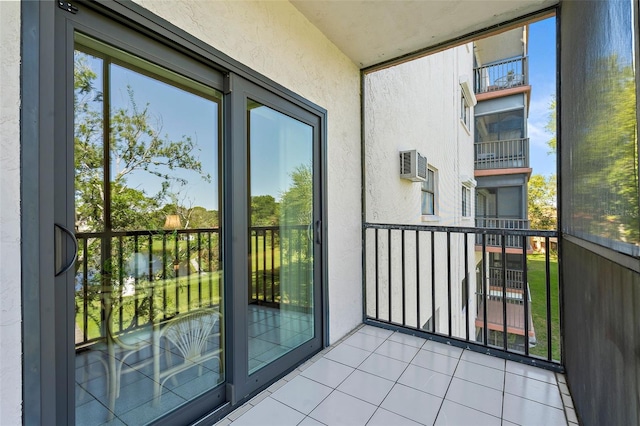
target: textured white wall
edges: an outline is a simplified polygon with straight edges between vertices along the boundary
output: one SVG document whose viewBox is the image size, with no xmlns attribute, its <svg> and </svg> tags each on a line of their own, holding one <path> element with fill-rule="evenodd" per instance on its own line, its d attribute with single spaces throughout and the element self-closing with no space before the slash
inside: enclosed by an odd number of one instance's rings
<svg viewBox="0 0 640 426">
<path fill-rule="evenodd" d="M 473 128 L 466 129 L 460 119 L 461 86 L 460 77 L 472 80 L 473 64 L 472 49 L 466 45 L 369 74 L 365 78 L 364 96 L 366 217 L 368 222 L 396 224 L 417 224 L 451 226 L 474 226 L 473 217 L 463 219 L 461 207 L 461 189 L 463 182 L 474 176 L 473 151 Z M 426 233 L 421 234 L 420 258 L 421 312 L 417 321 L 415 233 L 405 235 L 405 285 L 406 323 L 423 326 L 431 314 L 431 291 L 430 240 Z M 429 166 L 437 170 L 436 186 L 437 200 L 437 216 L 421 216 L 421 185 L 399 178 L 399 151 L 415 149 L 427 158 Z M 465 329 L 461 306 L 461 283 L 464 277 L 464 242 L 454 235 L 451 243 L 452 295 L 452 328 L 455 335 Z M 447 331 L 447 273 L 446 240 L 442 234 L 436 237 L 436 307 L 440 308 L 440 331 Z M 400 232 L 392 236 L 391 276 L 392 318 L 393 322 L 401 322 L 402 269 Z M 378 272 L 379 287 L 379 314 L 388 319 L 388 235 L 383 231 L 379 236 L 379 263 L 384 266 Z M 375 291 L 374 232 L 369 232 L 367 240 L 367 313 L 375 311 Z M 475 289 L 474 246 L 470 237 L 469 242 L 470 295 Z M 471 304 L 471 312 L 476 312 Z"/>
<path fill-rule="evenodd" d="M 360 113 L 360 81 L 358 68 L 343 54 L 328 39 L 287 1 L 180 1 L 136 0 L 144 7 L 249 67 L 328 110 L 328 165 L 327 169 L 328 189 L 328 240 L 329 264 L 328 275 L 330 306 L 330 338 L 333 343 L 361 322 L 362 309 L 361 234 Z"/>
<path fill-rule="evenodd" d="M 22 424 L 22 408 L 21 321 L 20 230 L 20 129 L 19 123 L 20 107 L 20 3 L 16 1 L 0 1 L 0 16 L 2 20 L 0 27 L 0 102 L 0 408 L 0 424 Z"/>
</svg>

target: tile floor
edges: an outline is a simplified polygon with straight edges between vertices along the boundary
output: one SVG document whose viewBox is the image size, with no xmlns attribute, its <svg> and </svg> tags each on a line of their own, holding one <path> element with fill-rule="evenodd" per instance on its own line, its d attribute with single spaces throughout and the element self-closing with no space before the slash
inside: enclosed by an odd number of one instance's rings
<svg viewBox="0 0 640 426">
<path fill-rule="evenodd" d="M 577 422 L 571 398 L 563 375 L 435 342 L 370 326 L 361 326 L 332 347 L 326 349 L 219 422 L 216 426 L 278 425 L 378 425 L 385 426 L 418 425 L 560 425 L 575 426 Z"/>
</svg>

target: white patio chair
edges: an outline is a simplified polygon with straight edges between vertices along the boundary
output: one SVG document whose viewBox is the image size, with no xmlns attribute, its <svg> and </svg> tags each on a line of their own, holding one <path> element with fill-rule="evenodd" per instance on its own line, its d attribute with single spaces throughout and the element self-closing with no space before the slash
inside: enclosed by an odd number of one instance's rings
<svg viewBox="0 0 640 426">
<path fill-rule="evenodd" d="M 214 336 L 214 328 L 220 317 L 218 310 L 213 308 L 204 308 L 177 315 L 162 326 L 157 335 L 157 339 L 154 345 L 154 398 L 155 404 L 159 403 L 164 385 L 169 378 L 174 378 L 178 374 L 194 367 L 198 367 L 198 376 L 202 375 L 204 362 L 215 358 L 221 363 L 220 355 L 221 351 L 220 345 L 214 348 L 207 348 L 210 337 Z M 166 368 L 160 370 L 161 352 L 164 352 L 166 360 Z M 181 358 L 180 362 L 174 363 L 174 356 Z M 164 347 L 164 351 L 159 350 Z"/>
</svg>

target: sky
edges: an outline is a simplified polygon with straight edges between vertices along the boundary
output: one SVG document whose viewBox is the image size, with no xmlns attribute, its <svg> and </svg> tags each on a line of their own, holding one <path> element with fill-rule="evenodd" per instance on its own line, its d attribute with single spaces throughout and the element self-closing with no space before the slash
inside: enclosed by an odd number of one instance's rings
<svg viewBox="0 0 640 426">
<path fill-rule="evenodd" d="M 529 72 L 529 82 L 532 88 L 528 121 L 528 135 L 530 139 L 530 164 L 533 169 L 533 174 L 551 175 L 556 173 L 556 154 L 548 155 L 550 149 L 546 143 L 553 135 L 546 131 L 545 126 L 549 119 L 549 105 L 556 91 L 556 19 L 552 17 L 529 25 L 529 44 L 528 48 Z"/>
</svg>

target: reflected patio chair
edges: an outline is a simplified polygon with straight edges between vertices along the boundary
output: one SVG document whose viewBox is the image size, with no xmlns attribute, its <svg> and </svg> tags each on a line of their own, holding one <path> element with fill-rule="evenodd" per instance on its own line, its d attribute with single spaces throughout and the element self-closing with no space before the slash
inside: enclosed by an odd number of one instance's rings
<svg viewBox="0 0 640 426">
<path fill-rule="evenodd" d="M 165 382 L 172 377 L 175 381 L 175 376 L 194 367 L 198 367 L 198 376 L 202 375 L 205 361 L 216 359 L 221 363 L 221 349 L 220 344 L 212 348 L 208 348 L 209 339 L 219 333 L 214 333 L 215 326 L 219 320 L 220 314 L 216 308 L 203 308 L 178 315 L 165 323 L 156 336 L 157 340 L 154 345 L 154 349 L 164 348 L 164 351 L 158 350 L 154 351 L 154 400 L 156 404 L 159 402 Z M 161 360 L 160 356 L 163 351 L 166 359 L 166 368 L 160 369 Z M 175 363 L 174 357 L 179 358 Z"/>
<path fill-rule="evenodd" d="M 108 421 L 113 419 L 115 411 L 116 400 L 120 395 L 121 381 L 122 375 L 139 369 L 151 364 L 154 359 L 151 352 L 145 355 L 142 351 L 152 346 L 158 323 L 155 319 L 158 314 L 158 310 L 154 308 L 152 291 L 148 288 L 137 288 L 134 295 L 123 295 L 104 292 L 103 299 L 106 321 L 106 336 L 103 341 L 92 346 L 92 353 L 100 355 L 99 360 L 105 369 L 105 379 L 107 392 L 109 415 Z M 138 360 L 134 356 L 138 354 Z"/>
</svg>

